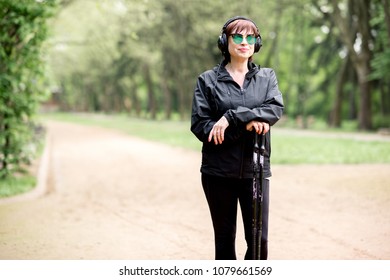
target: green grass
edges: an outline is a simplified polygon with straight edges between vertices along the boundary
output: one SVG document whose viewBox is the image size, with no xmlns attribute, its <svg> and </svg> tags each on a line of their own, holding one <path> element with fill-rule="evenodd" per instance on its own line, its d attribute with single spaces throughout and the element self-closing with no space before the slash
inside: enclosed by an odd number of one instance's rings
<svg viewBox="0 0 390 280">
<path fill-rule="evenodd" d="M 11 178 L 0 180 L 0 196 L 1 198 L 13 196 L 22 193 L 26 192 L 30 190 L 35 187 L 36 183 L 36 179 L 34 176 L 28 175 L 21 175 L 23 176 L 12 178 Z"/>
<path fill-rule="evenodd" d="M 153 141 L 161 142 L 166 144 L 195 150 L 200 150 L 201 144 L 190 131 L 190 123 L 187 121 L 156 121 L 143 119 L 133 118 L 123 115 L 84 114 L 60 113 L 55 113 L 51 114 L 42 115 L 42 120 L 49 119 L 70 122 L 86 125 L 90 125 L 103 127 L 118 130 L 134 136 Z"/>
<path fill-rule="evenodd" d="M 272 132 L 272 164 L 348 164 L 371 163 L 390 163 L 390 141 L 378 141 L 358 140 L 354 137 L 337 137 L 339 132 L 332 131 L 327 133 L 323 131 L 314 135 L 304 135 L 298 131 L 294 133 L 283 128 L 275 127 Z M 190 131 L 190 125 L 189 121 L 156 121 L 133 118 L 127 116 L 121 115 L 85 114 L 56 113 L 54 114 L 42 115 L 42 120 L 50 119 L 104 127 L 122 131 L 131 135 L 150 140 L 164 143 L 169 145 L 181 147 L 194 150 L 200 152 L 201 144 L 197 139 Z"/>
<path fill-rule="evenodd" d="M 390 142 L 382 141 L 373 141 L 339 138 L 332 138 L 317 136 L 303 136 L 295 135 L 291 136 L 285 135 L 282 130 L 275 129 L 272 136 L 272 162 L 282 164 L 348 164 L 371 163 L 390 163 Z"/>
</svg>

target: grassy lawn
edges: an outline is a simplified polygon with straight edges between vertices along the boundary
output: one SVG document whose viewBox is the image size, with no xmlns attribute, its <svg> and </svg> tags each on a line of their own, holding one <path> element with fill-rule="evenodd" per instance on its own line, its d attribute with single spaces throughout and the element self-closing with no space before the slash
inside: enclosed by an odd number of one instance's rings
<svg viewBox="0 0 390 280">
<path fill-rule="evenodd" d="M 299 132 L 291 133 L 291 129 L 288 130 L 275 126 L 272 132 L 272 163 L 277 164 L 348 164 L 371 163 L 390 163 L 390 141 L 372 141 L 357 139 L 353 134 L 349 137 L 337 137 L 339 132 L 332 131 L 326 132 L 322 131 L 314 135 L 305 135 Z M 157 141 L 174 146 L 200 151 L 202 145 L 190 131 L 190 125 L 189 121 L 156 121 L 133 118 L 121 115 L 54 113 L 56 114 L 52 114 L 42 115 L 42 121 L 50 119 L 104 127 L 122 131 L 131 135 L 153 141 Z"/>
<path fill-rule="evenodd" d="M 35 187 L 36 182 L 36 178 L 34 176 L 30 175 L 23 175 L 16 177 L 3 180 L 0 180 L 0 198 L 3 197 L 7 197 L 15 195 L 26 192 L 30 190 L 34 187 Z"/>
<path fill-rule="evenodd" d="M 382 141 L 376 141 L 358 140 L 351 138 L 332 138 L 317 136 L 286 135 L 283 131 L 275 129 L 275 133 L 273 134 L 272 159 L 273 163 L 286 164 L 348 164 L 371 163 L 390 163 L 390 142 Z"/>
</svg>

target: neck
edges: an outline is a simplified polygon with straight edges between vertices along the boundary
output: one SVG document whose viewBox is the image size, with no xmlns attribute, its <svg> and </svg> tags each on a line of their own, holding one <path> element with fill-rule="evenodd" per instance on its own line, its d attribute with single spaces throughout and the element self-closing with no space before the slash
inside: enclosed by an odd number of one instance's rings
<svg viewBox="0 0 390 280">
<path fill-rule="evenodd" d="M 235 72 L 242 72 L 246 73 L 248 70 L 248 60 L 246 59 L 244 60 L 231 60 L 227 65 L 227 67 L 231 70 Z"/>
</svg>

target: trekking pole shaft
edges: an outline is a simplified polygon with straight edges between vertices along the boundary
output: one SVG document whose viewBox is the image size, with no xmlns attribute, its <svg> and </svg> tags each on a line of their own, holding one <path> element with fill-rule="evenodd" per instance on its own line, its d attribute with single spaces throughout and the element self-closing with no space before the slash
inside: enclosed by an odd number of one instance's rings
<svg viewBox="0 0 390 280">
<path fill-rule="evenodd" d="M 259 147 L 259 140 L 258 138 L 259 136 L 256 132 L 254 138 L 253 163 L 253 186 L 252 209 L 252 259 L 256 260 L 260 260 L 261 240 L 261 194 L 261 172 L 262 174 L 260 158 L 261 151 Z"/>
<path fill-rule="evenodd" d="M 261 260 L 261 249 L 262 227 L 262 222 L 263 190 L 263 171 L 265 148 L 265 135 L 258 135 L 256 132 L 254 137 L 253 160 L 253 186 L 252 209 L 252 260 Z"/>
</svg>

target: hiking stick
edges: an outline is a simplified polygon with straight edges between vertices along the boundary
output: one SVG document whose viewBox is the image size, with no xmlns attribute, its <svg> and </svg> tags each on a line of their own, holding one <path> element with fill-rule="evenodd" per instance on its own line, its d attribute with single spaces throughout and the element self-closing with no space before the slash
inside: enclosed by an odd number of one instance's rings
<svg viewBox="0 0 390 280">
<path fill-rule="evenodd" d="M 265 149 L 264 144 L 264 136 L 262 133 L 260 136 L 255 132 L 254 146 L 253 153 L 253 176 L 252 215 L 252 260 L 260 260 L 261 246 L 262 224 L 262 210 L 263 188 L 263 173 L 264 153 Z M 260 138 L 260 148 L 259 145 L 259 136 Z"/>
</svg>

